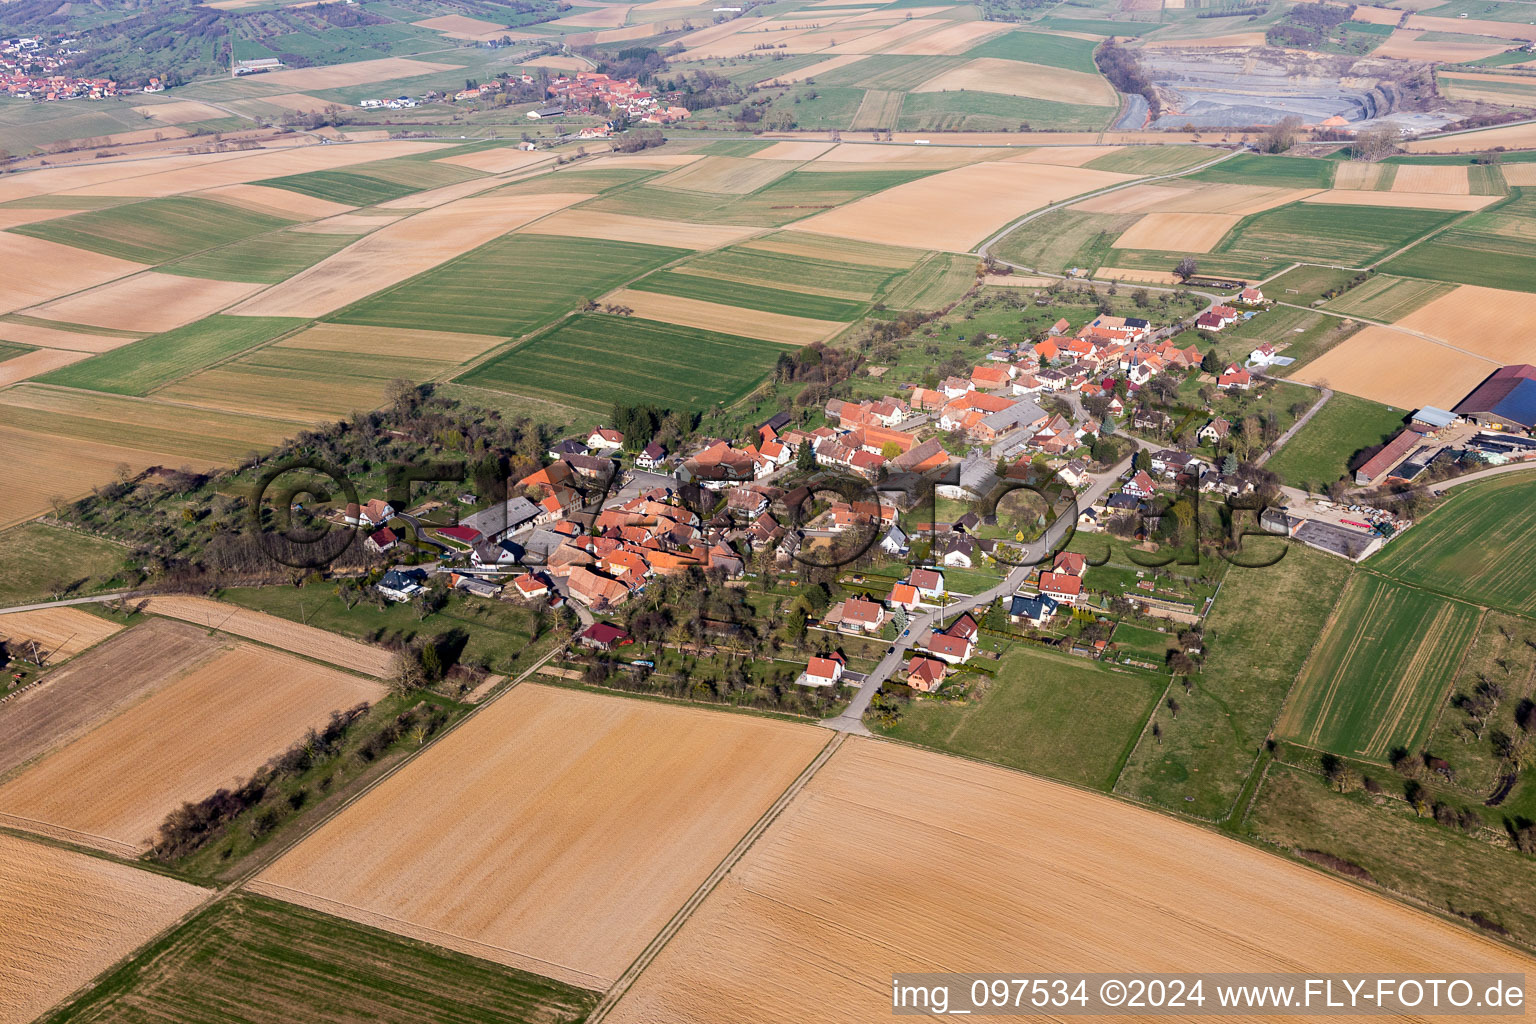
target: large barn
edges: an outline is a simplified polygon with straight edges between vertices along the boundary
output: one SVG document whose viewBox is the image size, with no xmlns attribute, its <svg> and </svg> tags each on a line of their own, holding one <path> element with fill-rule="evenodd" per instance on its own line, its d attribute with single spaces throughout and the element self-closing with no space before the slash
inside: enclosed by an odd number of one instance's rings
<svg viewBox="0 0 1536 1024">
<path fill-rule="evenodd" d="M 1530 432 L 1536 429 L 1536 366 L 1529 364 L 1507 365 L 1496 371 L 1455 407 L 1455 412 L 1472 420 L 1486 428 L 1505 431 Z"/>
</svg>

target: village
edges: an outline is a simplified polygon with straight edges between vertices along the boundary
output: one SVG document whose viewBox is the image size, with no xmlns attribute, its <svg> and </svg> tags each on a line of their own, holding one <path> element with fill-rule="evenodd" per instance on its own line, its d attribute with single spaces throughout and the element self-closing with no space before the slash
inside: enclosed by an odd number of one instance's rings
<svg viewBox="0 0 1536 1024">
<path fill-rule="evenodd" d="M 50 41 L 35 37 L 11 37 L 0 41 L 0 86 L 6 95 L 16 98 L 55 101 L 75 99 L 100 99 L 118 96 L 118 84 L 110 78 L 82 78 L 63 73 L 72 57 L 81 51 L 70 49 L 75 40 L 65 37 Z M 158 91 L 159 79 L 151 81 L 156 88 L 143 91 Z"/>
</svg>

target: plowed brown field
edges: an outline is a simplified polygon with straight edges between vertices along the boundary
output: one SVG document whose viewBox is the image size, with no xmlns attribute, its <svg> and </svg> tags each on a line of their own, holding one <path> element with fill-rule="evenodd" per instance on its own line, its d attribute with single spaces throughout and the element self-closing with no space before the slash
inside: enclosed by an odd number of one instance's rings
<svg viewBox="0 0 1536 1024">
<path fill-rule="evenodd" d="M 166 814 L 184 802 L 201 800 L 219 788 L 236 786 L 265 761 L 302 738 L 307 728 L 322 724 L 330 712 L 377 699 L 384 691 L 378 683 L 263 648 L 241 643 L 202 662 L 149 696 L 33 765 L 0 789 L 0 822 L 66 838 L 126 856 L 146 849 Z"/>
<path fill-rule="evenodd" d="M 1449 409 L 1497 367 L 1497 363 L 1387 327 L 1370 325 L 1290 376 L 1297 380 L 1331 388 L 1400 408 L 1417 408 L 1428 405 Z"/>
<path fill-rule="evenodd" d="M 242 637 L 378 678 L 383 678 L 390 674 L 392 657 L 387 651 L 321 629 L 206 598 L 183 596 L 163 596 L 149 599 L 147 609 L 150 613 L 172 617 Z"/>
<path fill-rule="evenodd" d="M 1242 219 L 1234 214 L 1198 213 L 1148 213 L 1123 233 L 1114 243 L 1117 248 L 1193 252 L 1208 252 Z"/>
<path fill-rule="evenodd" d="M 1531 959 L 1449 924 L 1224 837 L 1153 812 L 1024 775 L 893 744 L 850 737 L 665 947 L 607 1019 L 610 1023 L 777 1024 L 788 1021 L 867 1022 L 890 1016 L 892 973 L 994 970 L 1003 962 L 1043 971 L 1437 971 L 1452 962 L 1469 971 L 1536 972 Z"/>
<path fill-rule="evenodd" d="M 5 966 L 0 972 L 0 1024 L 25 1024 L 200 903 L 211 893 L 183 882 L 113 862 L 0 834 L 0 949 L 5 950 Z"/>
<path fill-rule="evenodd" d="M 9 638 L 13 644 L 25 639 L 35 640 L 54 653 L 49 663 L 71 657 L 111 636 L 122 628 L 117 623 L 77 608 L 64 606 L 31 611 L 7 613 L 0 616 L 0 634 Z"/>
<path fill-rule="evenodd" d="M 1467 285 L 1462 285 L 1401 319 L 1399 324 L 1449 341 L 1458 346 L 1501 363 L 1521 363 L 1530 361 L 1533 354 L 1530 325 L 1536 322 L 1536 294 Z"/>
<path fill-rule="evenodd" d="M 619 975 L 829 739 L 825 731 L 778 722 L 525 684 L 503 696 L 267 869 L 252 889 L 586 987 L 603 988 Z"/>
</svg>

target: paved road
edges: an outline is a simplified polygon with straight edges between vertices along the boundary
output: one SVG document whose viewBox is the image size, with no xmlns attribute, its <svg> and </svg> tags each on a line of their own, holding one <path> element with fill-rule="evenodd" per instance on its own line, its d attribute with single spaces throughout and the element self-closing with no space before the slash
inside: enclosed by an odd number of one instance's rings
<svg viewBox="0 0 1536 1024">
<path fill-rule="evenodd" d="M 876 692 L 910 656 L 912 647 L 925 636 L 939 618 L 952 618 L 963 612 L 987 605 L 999 598 L 1013 594 L 1026 581 L 1034 564 L 1026 564 L 1012 570 L 1002 582 L 982 593 L 962 598 L 939 609 L 932 609 L 911 617 L 906 637 L 896 639 L 893 648 L 866 677 L 848 707 L 838 716 L 824 720 L 819 724 L 835 730 L 863 735 L 870 734 L 861 720 Z M 1026 545 L 1024 562 L 1029 563 L 1040 560 L 1076 526 L 1077 510 L 1089 507 L 1114 488 L 1131 466 L 1131 458 L 1127 458 L 1106 472 L 1092 476 L 1090 487 L 1078 497 L 1076 509 L 1070 508 L 1052 523 L 1041 537 Z M 1155 446 L 1133 438 L 1141 448 L 1151 449 Z"/>
<path fill-rule="evenodd" d="M 1259 456 L 1255 464 L 1261 467 L 1277 452 L 1333 397 L 1334 393 L 1331 389 L 1323 387 L 1319 398 L 1295 423 L 1278 438 L 1276 442 Z"/>
<path fill-rule="evenodd" d="M 129 597 L 135 594 L 131 591 L 117 591 L 109 593 L 91 596 L 0 608 L 0 614 L 40 610 L 57 607 L 109 602 L 121 597 Z"/>
</svg>

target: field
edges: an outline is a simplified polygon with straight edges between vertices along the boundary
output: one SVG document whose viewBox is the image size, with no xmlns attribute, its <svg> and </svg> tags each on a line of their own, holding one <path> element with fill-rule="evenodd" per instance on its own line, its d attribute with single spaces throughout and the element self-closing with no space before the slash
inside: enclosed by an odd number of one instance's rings
<svg viewBox="0 0 1536 1024">
<path fill-rule="evenodd" d="M 1322 189 L 1330 187 L 1333 179 L 1334 163 L 1326 160 L 1298 157 L 1264 156 L 1243 153 L 1190 176 L 1188 181 L 1226 183 L 1307 189 Z"/>
<path fill-rule="evenodd" d="M 121 627 L 112 622 L 81 609 L 68 606 L 7 613 L 0 617 L 0 634 L 8 638 L 16 654 L 22 641 L 35 640 L 44 651 L 50 652 L 49 664 L 70 658 L 115 634 Z"/>
<path fill-rule="evenodd" d="M 1414 209 L 1368 208 L 1300 203 L 1251 216 L 1212 251 L 1223 256 L 1256 260 L 1299 259 L 1348 266 L 1361 266 L 1379 259 L 1450 220 L 1447 213 Z"/>
<path fill-rule="evenodd" d="M 1497 367 L 1497 363 L 1387 327 L 1368 326 L 1290 375 L 1293 379 L 1340 390 L 1383 404 L 1415 409 L 1429 404 L 1446 409 L 1458 402 Z"/>
<path fill-rule="evenodd" d="M 6 971 L 0 975 L 0 1024 L 25 1024 L 208 897 L 207 890 L 121 864 L 0 834 L 0 948 L 6 951 Z"/>
<path fill-rule="evenodd" d="M 149 599 L 147 612 L 167 616 L 252 640 L 315 660 L 325 662 L 378 678 L 386 678 L 391 672 L 391 654 L 379 648 L 341 637 L 327 631 L 205 598 L 177 596 L 163 596 Z"/>
<path fill-rule="evenodd" d="M 550 330 L 458 377 L 459 383 L 551 400 L 600 413 L 610 409 L 613 402 L 648 404 L 683 411 L 703 411 L 715 405 L 732 403 L 753 389 L 773 365 L 783 348 L 766 342 L 704 330 L 626 317 L 584 314 L 568 318 Z"/>
<path fill-rule="evenodd" d="M 867 309 L 867 304 L 859 301 L 782 289 L 765 283 L 750 283 L 687 273 L 685 263 L 682 267 L 653 274 L 633 284 L 630 291 L 641 291 L 707 301 L 764 312 L 821 320 L 854 321 Z"/>
<path fill-rule="evenodd" d="M 1241 219 L 1236 215 L 1226 214 L 1174 213 L 1148 213 L 1120 235 L 1115 244 L 1117 248 L 1144 249 L 1197 253 L 1210 252 Z"/>
<path fill-rule="evenodd" d="M 48 750 L 75 739 L 169 679 L 211 656 L 222 645 L 191 625 L 156 619 L 124 632 L 49 675 L 43 685 L 36 686 L 13 698 L 5 707 L 7 733 L 0 745 L 0 778 Z M 4 631 L 7 616 L 0 619 L 0 631 Z"/>
<path fill-rule="evenodd" d="M 535 234 L 559 238 L 584 238 L 687 249 L 714 249 L 758 233 L 757 229 L 749 227 L 698 224 L 603 212 L 584 208 L 576 208 L 559 212 L 539 222 Z"/>
<path fill-rule="evenodd" d="M 14 232 L 127 260 L 146 263 L 158 263 L 249 236 L 275 231 L 289 224 L 289 220 L 193 196 L 173 196 L 74 214 L 63 218 L 12 228 Z"/>
<path fill-rule="evenodd" d="M 1097 73 L 1091 74 L 1011 60 L 982 57 L 946 71 L 924 82 L 912 91 L 918 93 L 961 91 L 978 91 L 1038 99 L 1067 104 L 1115 105 L 1115 92 L 1107 81 Z"/>
<path fill-rule="evenodd" d="M 895 285 L 886 295 L 886 304 L 893 309 L 938 310 L 962 298 L 976 283 L 976 260 L 970 256 L 948 253 L 935 253 Z"/>
<path fill-rule="evenodd" d="M 664 1020 L 678 1024 L 809 1020 L 864 1021 L 890 1012 L 892 971 L 946 971 L 981 962 L 1053 963 L 1068 955 L 1077 970 L 1181 970 L 1193 961 L 1210 971 L 1350 970 L 1431 970 L 1443 962 L 1466 963 L 1469 969 L 1526 969 L 1527 958 L 1459 929 L 1292 863 L 1149 811 L 1011 772 L 908 748 L 851 737 L 681 929 L 607 1019 L 618 1024 Z M 1085 929 L 1084 921 L 1115 924 Z"/>
<path fill-rule="evenodd" d="M 321 231 L 321 227 L 347 227 L 339 216 L 330 221 L 243 240 L 180 259 L 165 266 L 165 270 L 186 277 L 268 284 L 277 283 L 326 258 L 354 240 L 355 236 L 389 221 L 379 218 L 360 218 L 346 231 Z"/>
<path fill-rule="evenodd" d="M 11 232 L 0 232 L 0 257 L 7 266 L 24 266 L 30 268 L 30 273 L 8 281 L 6 292 L 0 295 L 0 313 L 8 313 L 85 288 L 146 269 L 146 265 L 127 261 L 41 239 L 27 237 Z"/>
<path fill-rule="evenodd" d="M 1528 291 L 1514 292 L 1472 285 L 1461 285 L 1443 294 L 1435 294 L 1431 300 L 1396 320 L 1401 326 L 1447 340 L 1460 347 L 1502 364 L 1528 362 L 1532 354 L 1529 331 L 1524 328 L 1536 315 L 1536 294 Z"/>
<path fill-rule="evenodd" d="M 1157 715 L 1163 731 L 1160 743 L 1144 738 L 1132 755 L 1116 789 L 1126 795 L 1205 818 L 1220 819 L 1229 813 L 1298 671 L 1332 610 L 1316 596 L 1340 590 L 1351 568 L 1341 560 L 1292 544 L 1278 563 L 1266 568 L 1230 568 L 1205 624 L 1210 654 L 1191 692 L 1177 697 L 1182 707 L 1176 720 L 1161 710 Z M 1260 554 L 1274 551 L 1272 540 L 1261 546 L 1247 542 Z"/>
<path fill-rule="evenodd" d="M 1536 255 L 1532 254 L 1531 242 L 1536 235 L 1536 198 L 1529 189 L 1522 189 L 1512 198 L 1470 216 L 1384 265 L 1383 270 L 1397 275 L 1526 292 L 1536 291 Z"/>
<path fill-rule="evenodd" d="M 214 281 L 180 277 L 158 271 L 134 275 L 27 309 L 25 314 L 52 321 L 146 334 L 171 330 L 208 316 L 247 297 L 261 286 L 249 283 Z"/>
<path fill-rule="evenodd" d="M 1371 568 L 1405 583 L 1525 615 L 1536 614 L 1536 592 L 1528 585 L 1536 571 L 1536 549 L 1530 542 L 1536 535 L 1536 482 L 1529 473 L 1518 471 L 1455 489 L 1446 503 L 1370 562 Z"/>
<path fill-rule="evenodd" d="M 1213 158 L 1217 155 L 1216 151 L 1197 146 L 1145 145 L 1112 150 L 1086 161 L 1084 165 L 1094 169 L 1142 175 L 1155 175 L 1171 173 L 1187 169 Z"/>
<path fill-rule="evenodd" d="M 143 395 L 171 381 L 269 340 L 302 324 L 299 319 L 215 316 L 184 327 L 166 332 L 94 357 L 86 362 L 51 373 L 41 379 L 43 383 L 128 395 Z"/>
<path fill-rule="evenodd" d="M 805 230 L 875 243 L 967 251 L 1011 220 L 1048 203 L 1127 180 L 1129 176 L 1111 172 L 1037 164 L 993 162 L 968 166 L 926 177 L 810 218 L 799 226 Z"/>
<path fill-rule="evenodd" d="M 302 739 L 307 728 L 322 726 L 328 714 L 376 699 L 384 691 L 377 683 L 252 645 L 239 644 L 197 664 L 147 697 L 42 759 L 0 789 L 0 821 L 130 857 L 147 849 L 159 824 L 171 810 L 240 783 L 269 758 Z"/>
<path fill-rule="evenodd" d="M 1401 427 L 1406 415 L 1404 411 L 1336 392 L 1323 407 L 1265 464 L 1265 468 L 1279 475 L 1287 484 L 1318 489 L 1346 475 L 1356 454 L 1385 441 Z"/>
<path fill-rule="evenodd" d="M 581 1020 L 596 996 L 553 981 L 419 943 L 313 911 L 246 893 L 219 902 L 105 977 L 77 1000 L 46 1017 L 45 1021 L 105 1022 L 132 1016 L 171 1017 L 186 1024 L 226 1022 L 234 1006 L 243 1024 L 287 1024 L 299 1018 L 342 1024 L 412 1024 L 426 1019 L 447 1024 L 561 1024 Z"/>
<path fill-rule="evenodd" d="M 766 301 L 762 296 L 785 296 L 783 302 L 810 303 L 802 309 L 840 318 L 853 310 L 862 310 L 896 280 L 901 279 L 902 267 L 916 266 L 923 253 L 909 250 L 883 250 L 866 258 L 881 262 L 859 263 L 856 256 L 830 253 L 826 256 L 764 250 L 757 242 L 706 253 L 636 283 L 638 288 L 648 288 L 659 280 L 670 280 L 678 287 L 713 288 L 715 296 L 743 295 L 735 304 Z M 788 239 L 817 239 L 819 235 L 779 236 L 769 246 Z"/>
<path fill-rule="evenodd" d="M 492 704 L 275 863 L 254 882 L 255 890 L 589 988 L 605 986 L 617 977 L 829 738 L 819 729 L 524 684 Z"/>
<path fill-rule="evenodd" d="M 1393 323 L 1452 290 L 1452 286 L 1441 283 L 1384 275 L 1377 275 L 1326 303 L 1329 309 L 1353 316 Z"/>
<path fill-rule="evenodd" d="M 1155 183 L 1133 186 L 1073 204 L 1073 211 L 1100 213 L 1205 213 L 1251 215 L 1289 204 L 1313 194 L 1310 189 L 1226 183 L 1190 185 Z"/>
<path fill-rule="evenodd" d="M 1404 803 L 1358 793 L 1343 795 L 1332 791 L 1320 777 L 1274 763 L 1244 825 L 1257 838 L 1286 850 L 1312 850 L 1330 854 L 1368 870 L 1377 885 L 1443 912 L 1463 916 L 1478 914 L 1509 932 L 1514 941 L 1536 943 L 1536 908 L 1528 897 L 1536 888 L 1530 859 L 1417 817 Z"/>
<path fill-rule="evenodd" d="M 924 700 L 912 703 L 900 722 L 887 734 L 899 739 L 1107 791 L 1112 784 L 1167 681 L 1144 673 L 1118 672 L 1094 663 L 1019 647 L 1008 652 L 997 666 L 997 677 L 986 684 L 986 695 L 978 702 L 961 706 Z"/>
<path fill-rule="evenodd" d="M 1447 680 L 1453 677 L 1478 623 L 1478 608 L 1398 585 L 1371 574 L 1356 574 L 1339 598 L 1328 626 L 1300 675 L 1275 728 L 1278 734 L 1314 748 L 1382 764 L 1396 747 L 1418 751 L 1446 694 Z"/>
<path fill-rule="evenodd" d="M 651 180 L 651 186 L 688 191 L 699 191 L 713 193 L 746 194 L 766 186 L 791 170 L 793 165 L 783 162 L 721 156 L 708 156 Z"/>
<path fill-rule="evenodd" d="M 631 289 L 619 289 L 602 297 L 605 305 L 616 305 L 630 311 L 624 315 L 712 332 L 732 332 L 737 336 L 788 345 L 802 345 L 829 340 L 847 327 L 846 320 L 818 320 L 755 309 L 750 313 L 736 304 L 729 305 L 658 291 Z M 760 303 L 769 301 L 765 289 L 750 289 L 750 296 L 740 289 L 728 298 L 749 298 Z M 790 296 L 789 306 L 801 307 L 812 304 L 794 293 L 781 293 Z M 677 289 L 705 295 L 710 294 L 716 289 L 707 286 Z"/>
<path fill-rule="evenodd" d="M 1406 208 L 1466 212 L 1479 210 L 1497 201 L 1498 196 L 1437 193 L 1330 189 L 1304 197 L 1301 202 L 1339 206 L 1358 206 L 1392 208 Z"/>
<path fill-rule="evenodd" d="M 688 254 L 686 250 L 638 243 L 564 238 L 533 234 L 515 234 L 496 239 L 459 259 L 342 310 L 334 318 L 343 323 L 477 333 L 513 338 L 535 330 L 587 299 L 593 299 L 639 275 Z"/>
<path fill-rule="evenodd" d="M 0 545 L 6 549 L 7 556 L 0 568 L 0 606 L 40 601 L 56 593 L 75 596 L 103 588 L 122 566 L 128 553 L 125 547 L 110 541 L 40 524 L 27 524 L 0 534 Z"/>
<path fill-rule="evenodd" d="M 1114 239 L 1140 219 L 1136 213 L 1091 213 L 1072 208 L 1053 211 L 1028 222 L 1004 237 L 994 249 L 996 255 L 1006 260 L 1049 272 L 1062 272 L 1074 266 L 1095 269 L 1108 260 Z"/>
<path fill-rule="evenodd" d="M 1093 60 L 1094 41 L 1071 36 L 1029 31 L 1014 31 L 987 40 L 967 51 L 965 55 L 972 58 L 998 58 L 1046 65 L 1089 74 L 1098 72 Z"/>
</svg>

